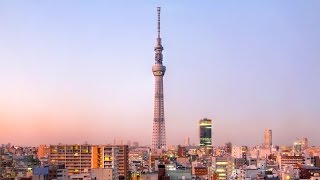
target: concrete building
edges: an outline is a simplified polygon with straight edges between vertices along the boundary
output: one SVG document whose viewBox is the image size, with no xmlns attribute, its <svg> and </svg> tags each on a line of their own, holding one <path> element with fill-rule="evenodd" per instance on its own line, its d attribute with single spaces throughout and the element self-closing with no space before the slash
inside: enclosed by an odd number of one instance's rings
<svg viewBox="0 0 320 180">
<path fill-rule="evenodd" d="M 309 148 L 308 138 L 307 140 L 307 138 L 303 138 L 301 141 L 302 146 L 302 150 L 305 150 Z"/>
<path fill-rule="evenodd" d="M 232 144 L 233 143 L 230 142 L 226 143 L 224 147 L 225 153 L 230 154 L 232 153 Z"/>
<path fill-rule="evenodd" d="M 200 140 L 199 145 L 201 146 L 212 147 L 212 120 L 205 118 L 206 119 L 201 119 L 199 122 L 199 136 Z"/>
<path fill-rule="evenodd" d="M 118 179 L 119 174 L 118 172 L 119 162 L 118 164 L 119 149 L 118 147 L 110 146 L 93 146 L 92 149 L 92 169 L 95 169 L 96 176 L 100 178 L 102 177 L 107 178 L 107 177 L 113 179 L 113 178 Z M 106 177 L 103 176 L 105 175 Z"/>
<path fill-rule="evenodd" d="M 50 163 L 59 165 L 60 164 L 64 164 L 67 169 L 69 175 L 90 173 L 92 168 L 98 169 L 100 168 L 104 169 L 113 168 L 113 176 L 117 176 L 126 178 L 130 176 L 129 170 L 128 153 L 128 145 L 90 145 L 86 144 L 82 145 L 76 144 L 74 145 L 50 145 Z"/>
<path fill-rule="evenodd" d="M 92 176 L 98 180 L 117 180 L 119 179 L 118 174 L 114 174 L 114 170 L 111 168 L 101 168 L 99 169 L 93 168 L 91 171 Z"/>
<path fill-rule="evenodd" d="M 128 145 L 118 145 L 114 147 L 118 147 L 119 150 L 118 155 L 118 169 L 119 177 L 124 177 L 128 179 L 130 177 L 129 168 L 129 157 L 128 159 L 129 154 L 129 150 Z"/>
<path fill-rule="evenodd" d="M 128 159 L 129 154 L 128 145 L 102 145 L 98 146 L 93 146 L 93 151 L 92 149 L 93 154 L 92 163 L 92 168 L 99 168 L 108 169 L 112 168 L 113 170 L 113 176 L 117 178 L 117 176 L 122 177 L 128 178 L 130 176 L 129 169 L 129 157 Z"/>
<path fill-rule="evenodd" d="M 189 137 L 185 137 L 184 142 L 184 146 L 190 146 L 190 138 Z"/>
<path fill-rule="evenodd" d="M 304 164 L 304 157 L 302 156 L 290 156 L 284 155 L 286 156 L 279 156 L 277 157 L 277 161 L 281 169 L 282 169 L 287 166 L 292 166 L 295 170 L 298 166 L 298 164 Z"/>
<path fill-rule="evenodd" d="M 270 149 L 272 145 L 272 130 L 270 129 L 266 129 L 264 135 L 264 146 L 266 149 Z"/>
<path fill-rule="evenodd" d="M 217 179 L 222 180 L 228 179 L 232 174 L 232 172 L 235 168 L 234 163 L 234 158 L 230 157 L 212 157 L 212 163 L 213 171 L 216 175 Z"/>
<path fill-rule="evenodd" d="M 94 176 L 89 173 L 82 173 L 80 174 L 74 174 L 70 176 L 68 180 L 95 180 Z"/>
<path fill-rule="evenodd" d="M 49 157 L 50 151 L 50 147 L 46 145 L 39 145 L 38 149 L 37 154 L 38 159 L 42 158 L 46 158 Z"/>
<path fill-rule="evenodd" d="M 34 167 L 32 170 L 32 180 L 45 180 L 49 179 L 62 180 L 68 180 L 68 171 L 65 167 L 64 165 L 49 165 L 51 166 Z"/>
<path fill-rule="evenodd" d="M 155 78 L 155 86 L 154 107 L 154 113 L 153 128 L 152 145 L 152 149 L 156 151 L 160 149 L 161 150 L 165 149 L 166 147 L 166 136 L 165 129 L 164 108 L 164 103 L 163 82 L 163 77 L 165 73 L 166 69 L 166 67 L 162 65 L 163 57 L 163 53 L 162 55 L 163 47 L 161 42 L 160 33 L 160 7 L 157 8 L 158 16 L 158 29 L 157 27 L 158 33 L 157 42 L 155 48 L 154 47 L 155 55 L 155 63 L 152 68 L 152 71 Z"/>
<path fill-rule="evenodd" d="M 303 154 L 302 153 L 302 149 L 303 151 L 302 147 L 302 143 L 301 140 L 297 139 L 293 144 L 292 150 L 294 154 L 299 155 Z"/>
<path fill-rule="evenodd" d="M 50 145 L 50 163 L 58 165 L 63 163 L 68 170 L 68 175 L 86 173 L 90 172 L 91 167 L 92 145 L 85 144 L 83 145 L 76 144 L 72 145 Z"/>
<path fill-rule="evenodd" d="M 247 154 L 248 150 L 247 146 L 233 146 L 232 148 L 232 152 L 231 156 L 235 158 L 241 158 L 245 159 L 247 158 Z"/>
</svg>

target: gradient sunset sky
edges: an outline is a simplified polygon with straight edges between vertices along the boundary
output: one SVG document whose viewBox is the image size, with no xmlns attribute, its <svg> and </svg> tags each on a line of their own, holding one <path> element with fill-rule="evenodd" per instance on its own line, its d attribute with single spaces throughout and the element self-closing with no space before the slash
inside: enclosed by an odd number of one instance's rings
<svg viewBox="0 0 320 180">
<path fill-rule="evenodd" d="M 320 135 L 320 1 L 316 0 L 222 1 L 127 1 L 68 0 L 42 1 L 7 0 L 0 3 L 0 144 L 9 142 L 19 145 L 28 145 L 88 142 L 94 144 L 112 143 L 115 138 L 140 142 L 140 144 L 150 145 L 152 132 L 154 80 L 151 68 L 154 63 L 154 47 L 156 40 L 156 7 L 161 5 L 161 31 L 164 50 L 164 65 L 168 68 L 164 77 L 165 108 L 167 144 L 182 144 L 185 137 L 190 137 L 192 143 L 198 144 L 198 121 L 203 118 L 209 118 L 213 120 L 214 145 L 221 145 L 229 141 L 237 145 L 262 145 L 264 129 L 269 128 L 273 130 L 273 143 L 279 145 L 289 145 L 297 138 L 307 137 L 312 145 L 320 145 Z"/>
</svg>

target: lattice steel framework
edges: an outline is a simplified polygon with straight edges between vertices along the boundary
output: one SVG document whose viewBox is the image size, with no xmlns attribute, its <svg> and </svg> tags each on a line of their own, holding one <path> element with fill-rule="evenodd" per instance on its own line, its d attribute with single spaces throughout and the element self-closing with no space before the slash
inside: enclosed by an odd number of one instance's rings
<svg viewBox="0 0 320 180">
<path fill-rule="evenodd" d="M 158 27 L 157 25 L 158 34 L 157 41 L 156 45 L 154 49 L 155 53 L 155 63 L 152 68 L 153 74 L 155 77 L 155 86 L 154 107 L 154 115 L 153 128 L 152 145 L 152 149 L 155 150 L 160 149 L 164 149 L 166 146 L 165 122 L 164 113 L 164 105 L 163 84 L 163 77 L 165 73 L 166 69 L 166 67 L 162 65 L 163 57 L 162 53 L 163 49 L 161 42 L 160 33 L 160 7 L 157 7 L 158 19 Z"/>
</svg>

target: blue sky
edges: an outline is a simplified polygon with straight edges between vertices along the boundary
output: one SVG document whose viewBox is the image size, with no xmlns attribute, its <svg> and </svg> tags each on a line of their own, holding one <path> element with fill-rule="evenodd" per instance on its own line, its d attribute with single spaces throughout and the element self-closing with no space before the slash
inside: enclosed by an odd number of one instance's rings
<svg viewBox="0 0 320 180">
<path fill-rule="evenodd" d="M 114 138 L 128 139 L 146 144 L 151 144 L 153 105 L 154 80 L 151 70 L 154 60 L 153 48 L 156 41 L 156 7 L 161 5 L 161 32 L 164 49 L 164 64 L 167 68 L 164 79 L 166 127 L 168 144 L 181 144 L 187 135 L 197 145 L 197 122 L 202 118 L 209 118 L 213 120 L 214 144 L 222 144 L 229 141 L 239 145 L 246 144 L 262 144 L 264 129 L 269 128 L 273 130 L 273 144 L 291 144 L 296 137 L 308 137 L 311 144 L 320 144 L 318 125 L 320 114 L 320 70 L 320 27 L 319 22 L 320 1 L 312 1 L 196 1 L 173 2 L 165 1 L 89 1 L 79 0 L 61 1 L 0 1 L 0 143 L 10 142 L 18 144 L 80 143 L 86 141 L 93 143 L 113 142 Z"/>
</svg>

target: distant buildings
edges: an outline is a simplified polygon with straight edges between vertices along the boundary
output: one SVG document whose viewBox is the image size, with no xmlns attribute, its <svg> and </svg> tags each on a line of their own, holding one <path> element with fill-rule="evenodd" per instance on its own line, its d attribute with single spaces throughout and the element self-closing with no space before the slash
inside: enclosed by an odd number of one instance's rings
<svg viewBox="0 0 320 180">
<path fill-rule="evenodd" d="M 270 129 L 266 129 L 264 135 L 264 146 L 266 149 L 270 149 L 272 145 L 272 130 Z"/>
<path fill-rule="evenodd" d="M 199 135 L 200 141 L 199 145 L 201 146 L 212 147 L 212 120 L 208 119 L 204 118 L 206 119 L 201 119 L 199 122 Z"/>
<path fill-rule="evenodd" d="M 233 145 L 232 150 L 231 156 L 235 158 L 238 158 L 247 159 L 247 157 L 248 147 L 246 146 L 234 146 Z"/>
<path fill-rule="evenodd" d="M 301 154 L 302 152 L 303 151 L 307 149 L 308 147 L 308 140 L 309 139 L 305 138 L 300 139 L 298 138 L 294 141 L 293 146 L 292 148 L 294 153 L 297 154 Z"/>
<path fill-rule="evenodd" d="M 132 147 L 139 147 L 139 142 L 135 141 L 136 142 L 132 142 Z"/>
<path fill-rule="evenodd" d="M 189 137 L 185 137 L 184 142 L 184 146 L 190 146 L 190 138 Z"/>
<path fill-rule="evenodd" d="M 226 143 L 224 148 L 225 152 L 225 153 L 230 154 L 232 153 L 232 144 L 233 143 L 229 142 L 227 143 Z"/>
</svg>

